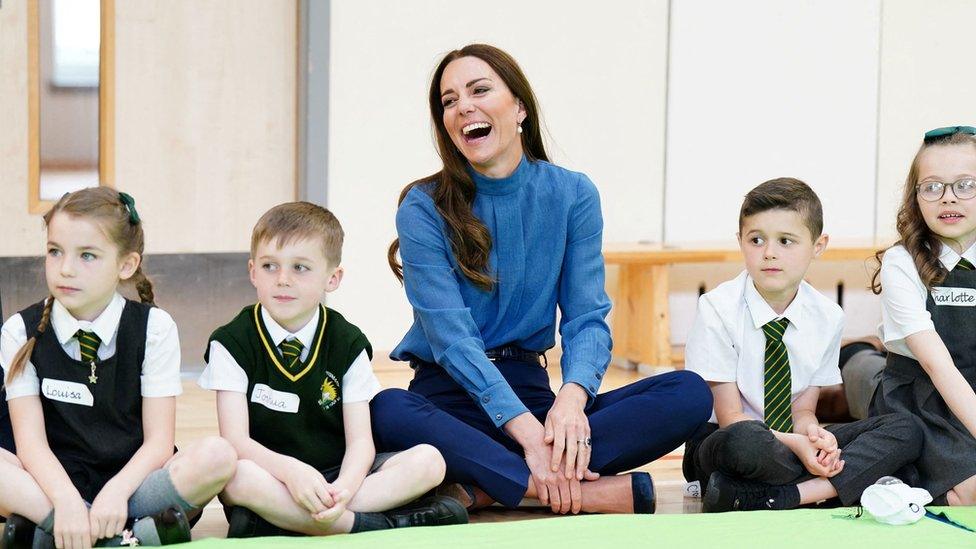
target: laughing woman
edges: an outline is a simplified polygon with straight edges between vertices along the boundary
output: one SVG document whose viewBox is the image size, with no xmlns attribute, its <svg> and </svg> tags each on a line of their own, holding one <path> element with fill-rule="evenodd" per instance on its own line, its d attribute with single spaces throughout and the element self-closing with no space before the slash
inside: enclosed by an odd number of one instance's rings
<svg viewBox="0 0 976 549">
<path fill-rule="evenodd" d="M 408 391 L 391 389 L 378 394 L 371 407 L 378 446 L 393 451 L 425 442 L 439 448 L 448 463 L 448 479 L 466 488 L 455 492 L 471 509 L 495 501 L 514 507 L 523 498 L 536 498 L 556 512 L 653 512 L 655 497 L 649 474 L 616 475 L 645 464 L 676 448 L 711 414 L 709 387 L 695 374 L 681 371 L 657 376 L 597 396 L 598 389 L 610 359 L 611 338 L 605 319 L 611 305 L 604 290 L 604 269 L 601 252 L 602 219 L 597 189 L 585 175 L 550 164 L 541 137 L 537 101 L 519 66 L 508 54 L 492 46 L 474 44 L 449 53 L 435 70 L 428 98 L 443 170 L 407 186 L 401 196 L 396 222 L 399 239 L 390 248 L 390 265 L 403 283 L 414 312 L 414 323 L 391 357 L 410 362 L 416 373 Z M 560 311 L 562 385 L 557 394 L 551 391 L 543 353 L 554 345 L 557 305 Z"/>
</svg>

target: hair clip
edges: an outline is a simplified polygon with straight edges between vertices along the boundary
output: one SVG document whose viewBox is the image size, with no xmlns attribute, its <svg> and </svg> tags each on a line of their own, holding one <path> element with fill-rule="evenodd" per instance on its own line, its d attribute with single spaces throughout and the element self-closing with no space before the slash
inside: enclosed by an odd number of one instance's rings
<svg viewBox="0 0 976 549">
<path fill-rule="evenodd" d="M 943 127 L 934 129 L 929 131 L 924 134 L 923 141 L 925 143 L 930 143 L 934 141 L 949 137 L 958 133 L 969 135 L 976 135 L 976 127 L 970 126 L 952 126 L 950 127 Z"/>
<path fill-rule="evenodd" d="M 135 225 L 139 224 L 141 220 L 136 210 L 134 198 L 130 195 L 124 192 L 119 192 L 119 198 L 121 202 L 125 207 L 128 213 L 130 224 Z"/>
</svg>

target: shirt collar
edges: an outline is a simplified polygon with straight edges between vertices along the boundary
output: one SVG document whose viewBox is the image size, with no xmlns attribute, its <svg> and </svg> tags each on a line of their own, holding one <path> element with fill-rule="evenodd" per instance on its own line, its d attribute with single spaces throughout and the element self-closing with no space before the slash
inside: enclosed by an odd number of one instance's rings
<svg viewBox="0 0 976 549">
<path fill-rule="evenodd" d="M 92 321 L 77 320 L 71 314 L 59 301 L 55 300 L 51 313 L 51 324 L 60 343 L 64 345 L 73 338 L 79 329 L 95 333 L 99 338 L 103 346 L 111 343 L 117 331 L 126 300 L 120 294 L 115 293 L 108 305 L 102 313 Z"/>
<path fill-rule="evenodd" d="M 746 285 L 744 293 L 745 301 L 755 328 L 760 329 L 769 322 L 783 317 L 787 318 L 794 327 L 799 329 L 803 322 L 803 315 L 804 303 L 808 298 L 809 287 L 805 281 L 801 281 L 795 297 L 782 315 L 778 315 L 760 294 L 756 288 L 751 276 L 746 275 L 745 280 Z"/>
<path fill-rule="evenodd" d="M 300 329 L 294 333 L 289 332 L 273 319 L 265 307 L 261 307 L 261 311 L 262 319 L 266 327 L 275 347 L 278 347 L 282 341 L 289 339 L 298 339 L 306 349 L 311 345 L 316 334 L 316 330 L 321 312 L 321 306 L 318 306 L 312 318 Z"/>
<path fill-rule="evenodd" d="M 942 243 L 940 251 L 939 259 L 942 264 L 948 271 L 952 271 L 959 262 L 961 258 L 965 258 L 975 265 L 976 263 L 976 244 L 975 244 L 966 250 L 960 255 L 948 245 Z"/>
</svg>

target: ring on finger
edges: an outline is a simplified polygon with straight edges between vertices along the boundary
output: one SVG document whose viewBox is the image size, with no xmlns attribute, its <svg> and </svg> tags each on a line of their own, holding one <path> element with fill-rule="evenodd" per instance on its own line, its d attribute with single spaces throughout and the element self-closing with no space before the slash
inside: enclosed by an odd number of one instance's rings
<svg viewBox="0 0 976 549">
<path fill-rule="evenodd" d="M 592 444 L 591 437 L 587 436 L 577 441 L 579 442 L 577 443 L 584 446 L 588 448 L 592 446 Z"/>
</svg>

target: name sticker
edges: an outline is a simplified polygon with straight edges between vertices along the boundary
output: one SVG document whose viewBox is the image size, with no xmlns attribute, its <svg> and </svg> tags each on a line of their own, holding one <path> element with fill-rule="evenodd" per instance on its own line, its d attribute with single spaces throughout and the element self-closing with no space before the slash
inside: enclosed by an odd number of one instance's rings
<svg viewBox="0 0 976 549">
<path fill-rule="evenodd" d="M 946 306 L 976 307 L 976 289 L 968 288 L 936 287 L 932 289 L 931 294 L 936 305 Z"/>
<path fill-rule="evenodd" d="M 289 393 L 275 390 L 264 384 L 255 384 L 251 397 L 251 402 L 260 404 L 271 410 L 286 413 L 297 413 L 299 408 L 300 399 L 297 394 Z"/>
<path fill-rule="evenodd" d="M 46 378 L 42 380 L 41 391 L 44 396 L 51 400 L 90 407 L 94 404 L 93 396 L 88 387 L 80 383 Z"/>
</svg>

